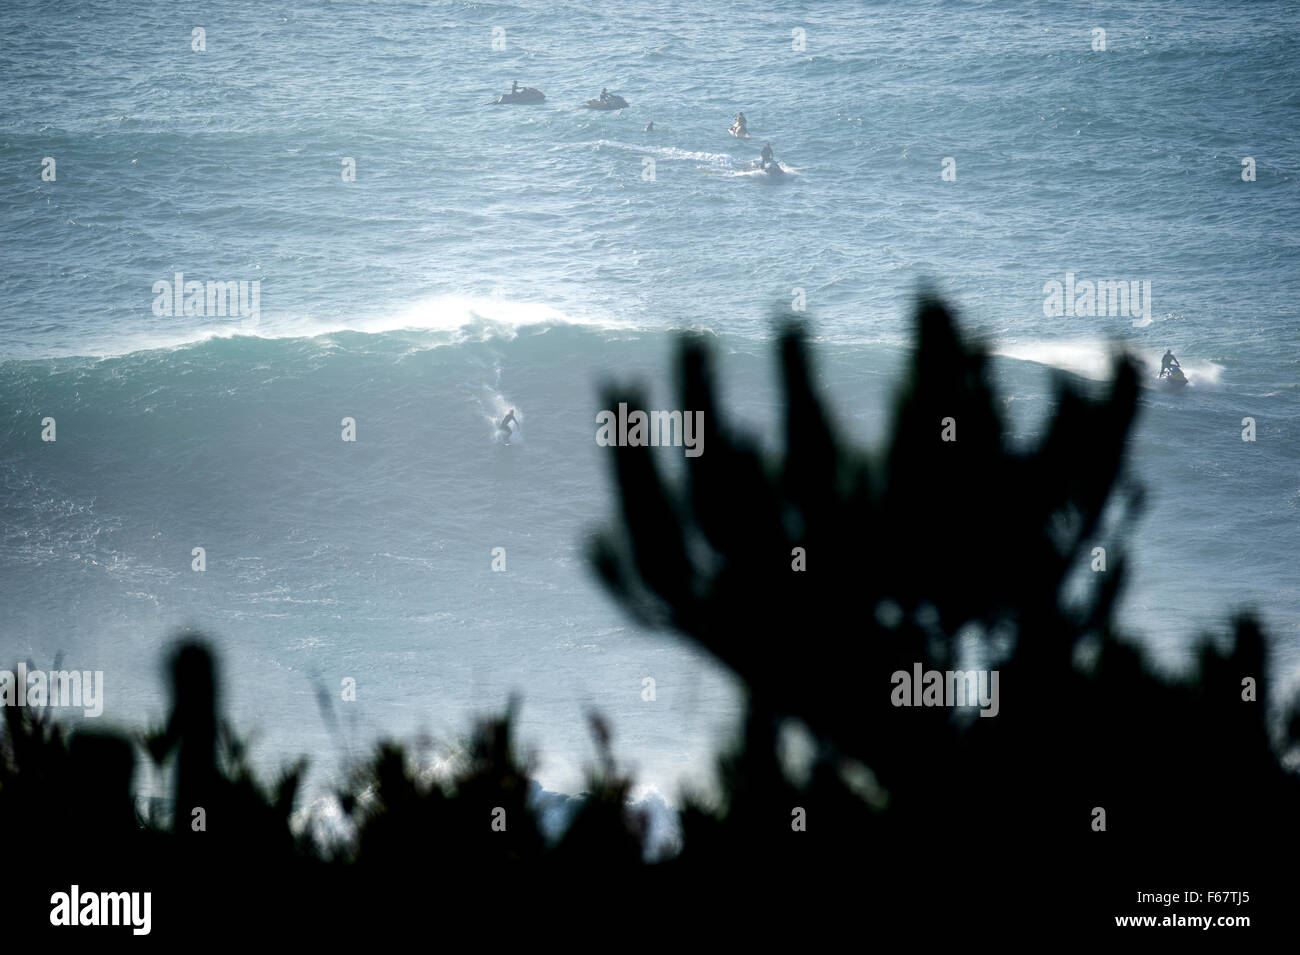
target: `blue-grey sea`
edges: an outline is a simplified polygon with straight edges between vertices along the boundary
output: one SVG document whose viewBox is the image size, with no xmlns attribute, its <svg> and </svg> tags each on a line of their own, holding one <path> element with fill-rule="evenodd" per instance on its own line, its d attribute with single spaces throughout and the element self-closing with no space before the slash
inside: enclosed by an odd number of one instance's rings
<svg viewBox="0 0 1300 955">
<path fill-rule="evenodd" d="M 671 381 L 677 330 L 711 331 L 728 409 L 768 442 L 778 434 L 773 317 L 796 308 L 810 324 L 826 399 L 845 435 L 878 443 L 910 342 L 910 308 L 922 286 L 942 293 L 995 355 L 991 371 L 1018 444 L 1038 439 L 1059 372 L 1096 384 L 1121 345 L 1144 361 L 1148 380 L 1171 347 L 1192 383 L 1179 394 L 1144 388 L 1129 464 L 1149 495 L 1136 538 L 1105 542 L 1132 557 L 1121 623 L 1164 666 L 1181 667 L 1194 634 L 1222 631 L 1242 607 L 1261 613 L 1280 674 L 1300 665 L 1300 322 L 1297 8 L 1291 3 L 731 2 L 54 3 L 5 0 L 0 26 L 0 659 L 105 671 L 105 722 L 140 727 L 166 716 L 161 652 L 180 627 L 200 627 L 220 642 L 228 710 L 265 768 L 306 752 L 322 781 L 380 736 L 454 738 L 518 691 L 521 739 L 536 752 L 543 786 L 575 793 L 595 753 L 583 714 L 600 710 L 642 792 L 675 803 L 685 782 L 707 785 L 714 755 L 739 716 L 738 686 L 722 668 L 672 635 L 640 629 L 604 592 L 585 561 L 588 536 L 616 513 L 607 457 L 593 440 L 603 381 L 645 382 L 655 408 L 679 407 Z M 246 282 L 245 313 L 190 314 L 157 285 Z M 1123 282 L 1131 300 L 1046 314 L 1049 283 Z M 513 81 L 545 91 L 540 106 L 487 106 Z M 629 100 L 623 112 L 581 109 L 603 86 Z M 749 167 L 767 142 L 785 171 L 773 178 Z M 512 407 L 522 427 L 507 447 L 495 424 Z M 736 112 L 746 113 L 752 140 L 726 134 Z M 316 689 L 325 687 L 337 725 L 321 714 Z"/>
</svg>

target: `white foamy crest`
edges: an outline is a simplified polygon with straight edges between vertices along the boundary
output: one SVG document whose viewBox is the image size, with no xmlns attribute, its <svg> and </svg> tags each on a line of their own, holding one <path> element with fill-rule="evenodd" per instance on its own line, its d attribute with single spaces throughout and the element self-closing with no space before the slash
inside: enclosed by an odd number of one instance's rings
<svg viewBox="0 0 1300 955">
<path fill-rule="evenodd" d="M 161 333 L 153 330 L 129 336 L 115 336 L 112 341 L 94 342 L 75 353 L 98 358 L 109 358 L 147 351 L 177 349 L 213 340 L 241 337 L 270 340 L 319 337 L 347 331 L 371 334 L 408 330 L 444 333 L 446 344 L 457 344 L 469 340 L 514 339 L 522 329 L 573 326 L 625 331 L 636 326 L 617 319 L 577 315 L 540 303 L 519 301 L 500 296 L 479 296 L 438 294 L 380 313 L 346 318 L 324 319 L 295 315 L 284 316 L 266 315 L 256 327 L 229 325 L 183 328 Z"/>
<path fill-rule="evenodd" d="M 567 313 L 545 304 L 512 300 L 503 296 L 435 295 L 418 301 L 392 313 L 361 320 L 349 325 L 348 330 L 374 333 L 410 329 L 452 332 L 467 336 L 476 329 L 491 336 L 512 338 L 524 327 L 566 325 L 605 328 L 623 328 L 626 324 L 612 319 L 600 319 Z"/>
</svg>

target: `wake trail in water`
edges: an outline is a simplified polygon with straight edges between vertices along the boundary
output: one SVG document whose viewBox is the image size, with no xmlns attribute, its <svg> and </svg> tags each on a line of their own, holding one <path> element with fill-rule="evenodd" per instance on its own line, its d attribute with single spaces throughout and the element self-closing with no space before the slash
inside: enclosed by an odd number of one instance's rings
<svg viewBox="0 0 1300 955">
<path fill-rule="evenodd" d="M 1115 358 L 1125 351 L 1113 343 L 1102 339 L 1077 339 L 1045 342 L 1028 342 L 1006 341 L 995 342 L 991 349 L 993 355 L 1053 367 L 1092 380 L 1102 381 L 1111 378 Z M 1224 367 L 1211 361 L 1179 356 L 1179 360 L 1192 386 L 1217 387 L 1220 383 Z M 1141 383 L 1153 388 L 1163 352 L 1147 352 L 1128 349 L 1127 353 L 1137 362 L 1143 374 Z"/>
</svg>

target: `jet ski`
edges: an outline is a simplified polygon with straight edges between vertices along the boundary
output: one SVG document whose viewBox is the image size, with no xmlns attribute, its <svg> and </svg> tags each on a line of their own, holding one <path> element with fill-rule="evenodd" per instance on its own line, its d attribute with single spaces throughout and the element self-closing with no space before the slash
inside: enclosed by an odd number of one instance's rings
<svg viewBox="0 0 1300 955">
<path fill-rule="evenodd" d="M 493 105 L 514 104 L 537 104 L 545 101 L 545 96 L 538 88 L 524 87 L 513 93 L 509 92 L 502 94 L 494 101 Z"/>
<path fill-rule="evenodd" d="M 586 107 L 591 109 L 606 110 L 615 110 L 627 108 L 629 104 L 623 97 L 610 93 L 604 101 L 597 99 L 591 99 L 585 102 Z"/>
<path fill-rule="evenodd" d="M 1157 380 L 1161 386 L 1174 391 L 1187 385 L 1188 381 L 1180 366 L 1172 365 L 1159 374 Z"/>
</svg>

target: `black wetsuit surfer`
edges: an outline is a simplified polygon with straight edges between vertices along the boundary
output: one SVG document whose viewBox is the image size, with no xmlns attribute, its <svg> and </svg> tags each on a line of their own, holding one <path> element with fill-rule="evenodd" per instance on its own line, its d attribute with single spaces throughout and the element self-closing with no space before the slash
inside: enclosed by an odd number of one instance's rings
<svg viewBox="0 0 1300 955">
<path fill-rule="evenodd" d="M 512 434 L 511 423 L 518 423 L 513 409 L 512 408 L 499 424 L 499 430 L 503 432 L 505 442 L 509 444 L 509 439 Z"/>
</svg>

